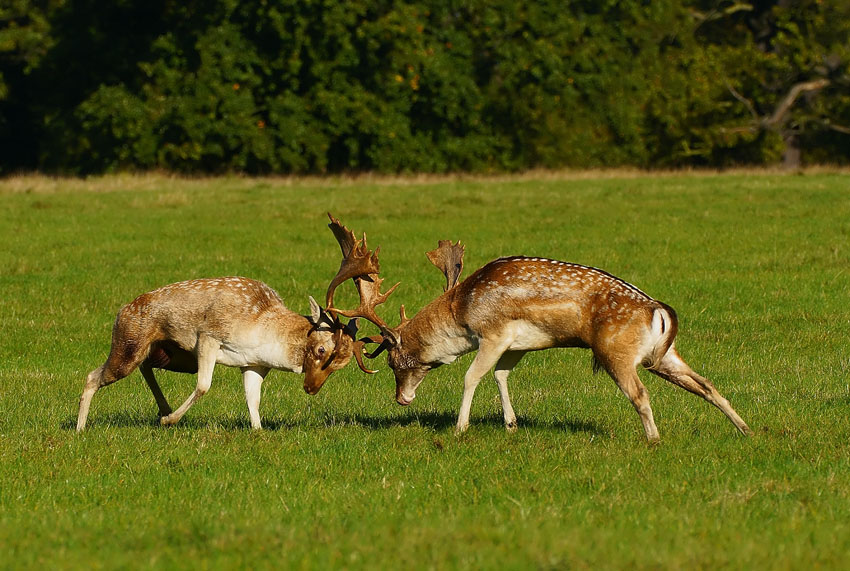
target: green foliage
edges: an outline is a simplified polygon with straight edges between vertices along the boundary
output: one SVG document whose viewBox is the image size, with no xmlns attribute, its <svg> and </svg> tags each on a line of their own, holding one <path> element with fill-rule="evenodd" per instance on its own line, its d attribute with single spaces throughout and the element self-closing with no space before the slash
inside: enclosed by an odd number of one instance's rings
<svg viewBox="0 0 850 571">
<path fill-rule="evenodd" d="M 62 0 L 35 1 L 27 0 L 4 0 L 0 5 L 0 175 L 10 168 L 32 168 L 36 166 L 32 151 L 38 144 L 37 127 L 38 121 L 37 110 L 32 107 L 30 74 L 37 69 L 54 42 L 49 32 L 48 14 L 60 4 Z"/>
<path fill-rule="evenodd" d="M 5 568 L 302 569 L 845 569 L 850 548 L 850 386 L 850 204 L 846 174 L 618 176 L 385 182 L 251 178 L 182 179 L 164 176 L 69 179 L 14 177 L 0 183 L 0 450 L 0 552 Z M 410 316 L 441 292 L 444 279 L 423 255 L 442 238 L 466 243 L 465 275 L 499 255 L 549 256 L 605 268 L 676 308 L 680 319 L 677 347 L 692 366 L 712 380 L 756 433 L 741 438 L 718 409 L 642 370 L 663 441 L 647 447 L 637 414 L 607 375 L 592 376 L 587 350 L 551 350 L 528 354 L 510 376 L 510 388 L 520 427 L 514 435 L 504 432 L 496 385 L 488 378 L 476 389 L 470 431 L 459 439 L 452 434 L 470 356 L 430 372 L 409 408 L 395 405 L 393 379 L 382 355 L 376 376 L 366 376 L 352 363 L 334 374 L 316 397 L 304 394 L 299 375 L 273 371 L 263 385 L 263 432 L 250 431 L 239 371 L 217 366 L 211 389 L 174 428 L 157 426 L 155 401 L 138 371 L 96 394 L 85 433 L 75 434 L 74 423 L 85 374 L 105 360 L 116 310 L 140 293 L 181 279 L 237 274 L 263 280 L 275 288 L 292 310 L 307 312 L 309 295 L 320 296 L 339 265 L 340 251 L 326 226 L 328 209 L 381 250 L 382 275 L 401 286 L 378 311 L 394 325 L 403 302 Z M 194 376 L 160 373 L 161 386 L 173 406 L 194 389 Z M 337 291 L 340 306 L 357 304 L 353 287 Z"/>
<path fill-rule="evenodd" d="M 674 0 L 615 2 L 451 2 L 328 1 L 239 3 L 232 0 L 193 2 L 122 0 L 104 5 L 96 0 L 16 1 L 0 11 L 0 125 L 1 143 L 14 149 L 0 165 L 5 170 L 27 166 L 81 174 L 116 170 L 163 169 L 174 171 L 267 173 L 509 171 L 536 167 L 661 166 L 768 164 L 778 161 L 788 143 L 802 147 L 807 160 L 846 162 L 850 124 L 850 10 L 846 3 L 769 1 L 754 4 L 709 0 Z M 826 85 L 805 92 L 781 115 L 776 111 L 795 85 L 816 79 L 828 80 Z"/>
<path fill-rule="evenodd" d="M 6 100 L 10 95 L 6 77 L 3 72 L 28 72 L 36 67 L 50 45 L 49 28 L 45 12 L 48 6 L 54 5 L 54 2 L 32 2 L 28 0 L 7 0 L 0 7 L 0 59 L 3 63 L 3 67 L 0 71 L 0 101 Z"/>
<path fill-rule="evenodd" d="M 850 134 L 850 116 L 847 111 L 850 94 L 850 4 L 843 2 L 823 2 L 819 0 L 807 0 L 803 2 L 764 2 L 751 4 L 732 2 L 694 2 L 695 8 L 705 5 L 694 34 L 710 67 L 702 71 L 713 85 L 715 92 L 705 100 L 704 130 L 694 132 L 699 142 L 698 153 L 704 156 L 709 164 L 727 164 L 740 162 L 764 163 L 776 161 L 789 141 L 801 145 L 810 161 L 847 161 L 847 154 L 826 141 L 842 140 L 845 145 Z M 803 86 L 814 81 L 824 81 L 822 88 L 802 90 L 786 109 L 784 103 L 796 86 Z"/>
</svg>

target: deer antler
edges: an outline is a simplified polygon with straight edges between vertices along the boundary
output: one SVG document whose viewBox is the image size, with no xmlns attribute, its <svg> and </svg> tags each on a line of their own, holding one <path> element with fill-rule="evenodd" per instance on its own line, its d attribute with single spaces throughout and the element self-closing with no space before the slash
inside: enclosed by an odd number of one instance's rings
<svg viewBox="0 0 850 571">
<path fill-rule="evenodd" d="M 438 248 L 426 253 L 430 261 L 445 275 L 447 282 L 444 292 L 456 286 L 463 267 L 463 258 L 465 246 L 461 245 L 459 240 L 456 244 L 452 244 L 450 240 L 440 240 L 438 243 Z"/>
<path fill-rule="evenodd" d="M 328 311 L 351 318 L 356 317 L 362 317 L 370 321 L 379 327 L 383 333 L 388 332 L 390 328 L 375 312 L 376 306 L 384 303 L 401 282 L 397 283 L 384 293 L 380 293 L 380 287 L 384 280 L 376 274 L 370 274 L 365 276 L 361 276 L 354 280 L 360 295 L 360 303 L 357 309 L 353 310 L 345 310 L 329 307 Z"/>
<path fill-rule="evenodd" d="M 380 270 L 378 259 L 379 247 L 373 253 L 368 250 L 365 232 L 362 240 L 356 239 L 353 232 L 341 224 L 338 220 L 328 213 L 331 223 L 328 225 L 339 243 L 343 255 L 343 259 L 338 272 L 329 285 L 326 295 L 326 305 L 330 310 L 333 306 L 333 296 L 336 288 L 348 279 L 354 279 L 357 284 L 357 278 L 370 274 L 378 274 Z"/>
<path fill-rule="evenodd" d="M 380 269 L 378 257 L 379 247 L 373 253 L 368 250 L 365 232 L 362 240 L 356 239 L 355 234 L 329 213 L 330 222 L 329 227 L 338 241 L 344 258 L 337 274 L 329 286 L 326 298 L 327 312 L 351 318 L 362 317 L 372 322 L 380 328 L 382 335 L 357 341 L 354 347 L 354 354 L 359 366 L 364 372 L 371 373 L 377 372 L 366 368 L 362 360 L 365 343 L 380 343 L 382 348 L 395 342 L 397 337 L 385 322 L 375 312 L 376 306 L 386 301 L 390 294 L 398 287 L 399 282 L 384 293 L 379 292 L 381 285 L 384 280 L 378 276 Z M 333 295 L 336 287 L 349 278 L 353 279 L 360 296 L 360 304 L 356 310 L 341 310 L 333 307 Z M 366 355 L 372 359 L 380 350 Z"/>
<path fill-rule="evenodd" d="M 379 371 L 368 369 L 363 362 L 363 355 L 365 352 L 365 347 L 366 343 L 373 342 L 371 338 L 364 338 L 354 342 L 353 347 L 353 354 L 360 369 L 367 374 L 374 374 Z M 366 354 L 366 356 L 372 358 L 372 354 Z"/>
<path fill-rule="evenodd" d="M 351 251 L 354 247 L 357 241 L 352 231 L 343 225 L 331 213 L 327 213 L 331 222 L 328 226 L 331 229 L 341 248 L 342 252 L 344 258 L 348 256 Z"/>
</svg>

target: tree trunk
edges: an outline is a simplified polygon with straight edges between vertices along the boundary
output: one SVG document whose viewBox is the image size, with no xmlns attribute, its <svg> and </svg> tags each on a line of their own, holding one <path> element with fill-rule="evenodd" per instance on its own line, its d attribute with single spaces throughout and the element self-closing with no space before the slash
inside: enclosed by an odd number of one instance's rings
<svg viewBox="0 0 850 571">
<path fill-rule="evenodd" d="M 801 165 L 801 150 L 799 144 L 799 137 L 795 134 L 789 134 L 784 137 L 785 148 L 783 152 L 782 163 L 783 168 L 788 169 L 798 169 Z"/>
</svg>

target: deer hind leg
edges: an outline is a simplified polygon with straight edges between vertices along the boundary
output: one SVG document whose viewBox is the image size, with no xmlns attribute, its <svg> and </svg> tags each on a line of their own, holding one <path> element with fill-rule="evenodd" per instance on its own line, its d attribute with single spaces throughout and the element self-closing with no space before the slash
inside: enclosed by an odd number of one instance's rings
<svg viewBox="0 0 850 571">
<path fill-rule="evenodd" d="M 742 434 L 748 435 L 753 432 L 709 380 L 701 376 L 691 369 L 672 345 L 656 367 L 648 369 L 653 373 L 678 386 L 702 398 L 722 411 Z"/>
<path fill-rule="evenodd" d="M 151 365 L 146 362 L 144 362 L 139 365 L 139 370 L 144 378 L 152 393 L 156 401 L 159 411 L 160 418 L 168 415 L 173 411 L 166 399 L 160 388 L 156 379 Z"/>
<path fill-rule="evenodd" d="M 196 349 L 198 368 L 196 388 L 188 398 L 172 413 L 162 417 L 160 421 L 162 425 L 173 425 L 181 419 L 182 417 L 195 402 L 208 391 L 211 385 L 212 377 L 215 364 L 220 343 L 214 339 L 205 335 L 201 335 L 198 341 Z"/>
<path fill-rule="evenodd" d="M 620 389 L 630 401 L 637 412 L 643 425 L 648 442 L 657 442 L 660 438 L 654 419 L 647 390 L 638 377 L 634 364 L 625 359 L 607 359 L 599 355 L 595 355 L 598 363 L 602 365 Z"/>
<path fill-rule="evenodd" d="M 261 388 L 263 380 L 270 370 L 264 367 L 246 367 L 242 369 L 243 375 L 243 382 L 251 425 L 253 429 L 262 429 L 259 412 L 259 407 L 261 396 Z"/>
<path fill-rule="evenodd" d="M 510 432 L 515 432 L 517 428 L 516 416 L 512 407 L 509 395 L 507 383 L 507 379 L 511 371 L 521 359 L 525 353 L 524 351 L 506 351 L 499 359 L 495 366 L 494 375 L 499 391 L 506 429 Z"/>
</svg>

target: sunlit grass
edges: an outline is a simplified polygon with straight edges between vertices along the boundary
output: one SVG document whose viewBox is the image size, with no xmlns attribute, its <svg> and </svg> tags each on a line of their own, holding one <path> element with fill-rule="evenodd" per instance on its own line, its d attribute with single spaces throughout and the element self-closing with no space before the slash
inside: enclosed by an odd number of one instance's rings
<svg viewBox="0 0 850 571">
<path fill-rule="evenodd" d="M 0 558 L 12 567 L 46 567 L 507 568 L 841 568 L 850 549 L 850 453 L 850 179 L 840 171 L 799 174 L 617 173 L 591 176 L 586 173 L 535 173 L 518 177 L 391 179 L 181 179 L 164 176 L 120 176 L 78 181 L 25 176 L 0 182 L 0 411 Z M 488 379 L 477 389 L 469 433 L 459 438 L 452 433 L 469 356 L 429 374 L 410 408 L 394 405 L 392 373 L 380 358 L 378 375 L 367 377 L 353 366 L 335 374 L 317 397 L 304 395 L 297 375 L 275 372 L 265 382 L 261 410 L 265 431 L 250 431 L 239 374 L 219 367 L 210 392 L 172 429 L 157 426 L 155 404 L 138 372 L 95 395 L 86 433 L 72 431 L 83 380 L 107 355 L 112 322 L 119 307 L 140 293 L 179 279 L 236 274 L 261 279 L 277 289 L 289 307 L 306 314 L 308 294 L 320 298 L 339 264 L 339 250 L 325 224 L 327 210 L 381 248 L 381 266 L 388 283 L 403 282 L 380 312 L 395 324 L 400 303 L 412 314 L 440 292 L 444 280 L 423 255 L 441 239 L 461 239 L 467 246 L 465 275 L 498 255 L 541 255 L 605 268 L 676 308 L 681 321 L 677 346 L 693 367 L 712 379 L 756 433 L 741 439 L 719 410 L 643 372 L 663 442 L 647 447 L 637 415 L 607 376 L 591 374 L 588 352 L 564 349 L 528 355 L 511 375 L 510 388 L 520 427 L 516 434 L 505 434 L 495 384 Z M 193 376 L 162 373 L 161 384 L 172 405 L 181 402 L 195 386 Z M 339 288 L 339 304 L 355 302 L 353 287 Z"/>
</svg>

